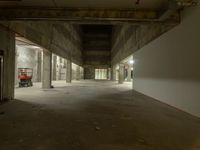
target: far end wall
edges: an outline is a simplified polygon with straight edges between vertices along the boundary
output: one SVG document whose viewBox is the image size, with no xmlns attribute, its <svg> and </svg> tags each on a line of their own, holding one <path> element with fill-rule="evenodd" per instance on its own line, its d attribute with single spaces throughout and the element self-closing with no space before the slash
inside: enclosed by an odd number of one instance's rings
<svg viewBox="0 0 200 150">
<path fill-rule="evenodd" d="M 173 29 L 139 50 L 134 53 L 134 58 L 135 62 L 134 67 L 134 73 L 133 86 L 134 90 L 138 91 L 152 97 L 157 99 L 163 102 L 200 117 L 200 28 L 200 18 L 199 20 L 200 12 L 200 7 L 195 8 L 191 8 L 184 11 L 182 17 L 182 23 Z"/>
<path fill-rule="evenodd" d="M 19 46 L 16 46 L 16 67 L 15 80 L 15 84 L 18 84 L 19 81 L 17 77 L 18 69 L 19 68 L 32 68 L 33 70 L 33 77 L 32 81 L 35 82 L 39 81 L 38 80 L 38 74 L 37 76 L 38 70 L 37 72 L 38 68 L 38 50 L 36 49 L 27 48 Z"/>
</svg>

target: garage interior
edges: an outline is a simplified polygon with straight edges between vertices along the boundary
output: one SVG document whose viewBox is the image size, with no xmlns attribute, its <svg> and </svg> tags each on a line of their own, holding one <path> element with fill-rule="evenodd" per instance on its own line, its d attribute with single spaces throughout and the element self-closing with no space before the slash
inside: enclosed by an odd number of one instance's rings
<svg viewBox="0 0 200 150">
<path fill-rule="evenodd" d="M 0 0 L 0 129 L 0 150 L 53 150 L 58 149 L 83 150 L 200 150 L 200 58 L 200 28 L 200 0 L 194 0 L 100 0 L 72 0 L 64 1 L 46 0 L 42 1 L 36 0 Z"/>
</svg>

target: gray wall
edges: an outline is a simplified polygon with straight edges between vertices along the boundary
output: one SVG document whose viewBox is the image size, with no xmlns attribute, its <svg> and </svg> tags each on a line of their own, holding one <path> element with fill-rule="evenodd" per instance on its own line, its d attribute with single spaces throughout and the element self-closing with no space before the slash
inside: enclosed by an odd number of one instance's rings
<svg viewBox="0 0 200 150">
<path fill-rule="evenodd" d="M 152 23 L 150 24 L 143 25 L 137 26 L 130 25 L 128 24 L 122 25 L 118 25 L 113 28 L 112 37 L 112 41 L 111 60 L 111 65 L 114 65 L 118 63 L 124 59 L 128 57 L 141 48 L 153 40 L 172 28 L 177 24 L 166 24 L 156 23 Z"/>
<path fill-rule="evenodd" d="M 65 63 L 63 58 L 58 56 L 57 57 L 57 61 L 56 65 L 57 63 L 56 68 L 56 80 L 66 80 L 66 68 L 64 63 Z"/>
<path fill-rule="evenodd" d="M 95 79 L 95 67 L 93 66 L 85 66 L 84 69 L 84 79 Z"/>
<path fill-rule="evenodd" d="M 61 80 L 66 80 L 66 68 L 61 68 Z"/>
<path fill-rule="evenodd" d="M 18 72 L 17 68 L 32 68 L 33 70 L 33 77 L 32 81 L 35 82 L 39 81 L 38 80 L 38 69 L 37 71 L 38 67 L 37 65 L 38 61 L 38 54 L 37 56 L 38 51 L 37 49 L 33 49 L 19 46 L 16 46 L 16 72 L 15 79 L 16 83 L 15 81 L 16 85 L 19 81 L 17 77 L 17 72 Z"/>
<path fill-rule="evenodd" d="M 134 71 L 133 88 L 138 91 L 173 106 L 200 117 L 200 18 L 199 20 L 200 12 L 200 7 L 195 8 L 191 8 L 184 11 L 182 15 L 183 19 L 181 24 L 152 42 L 141 49 L 134 54 L 134 58 L 135 62 L 134 67 Z"/>
</svg>

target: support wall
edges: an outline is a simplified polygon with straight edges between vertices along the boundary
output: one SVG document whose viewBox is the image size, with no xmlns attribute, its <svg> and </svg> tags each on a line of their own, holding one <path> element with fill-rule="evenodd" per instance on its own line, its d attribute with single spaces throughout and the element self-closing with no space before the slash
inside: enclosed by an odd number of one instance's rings
<svg viewBox="0 0 200 150">
<path fill-rule="evenodd" d="M 200 20 L 198 19 L 200 15 L 200 6 L 195 8 L 190 8 L 184 11 L 182 15 L 182 23 L 170 31 L 161 36 L 157 39 L 142 48 L 133 55 L 135 61 L 134 68 L 133 89 L 152 97 L 157 99 L 163 102 L 200 117 L 200 68 L 199 70 L 200 62 L 200 29 L 199 31 L 200 24 Z"/>
</svg>

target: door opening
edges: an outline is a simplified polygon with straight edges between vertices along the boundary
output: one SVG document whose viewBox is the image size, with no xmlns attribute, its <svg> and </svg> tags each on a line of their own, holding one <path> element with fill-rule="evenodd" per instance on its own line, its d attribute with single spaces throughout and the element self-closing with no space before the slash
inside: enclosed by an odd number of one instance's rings
<svg viewBox="0 0 200 150">
<path fill-rule="evenodd" d="M 106 80 L 107 78 L 107 69 L 95 69 L 95 80 Z"/>
</svg>

